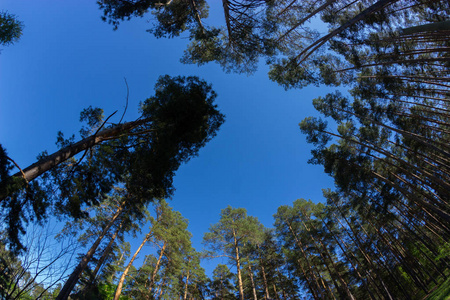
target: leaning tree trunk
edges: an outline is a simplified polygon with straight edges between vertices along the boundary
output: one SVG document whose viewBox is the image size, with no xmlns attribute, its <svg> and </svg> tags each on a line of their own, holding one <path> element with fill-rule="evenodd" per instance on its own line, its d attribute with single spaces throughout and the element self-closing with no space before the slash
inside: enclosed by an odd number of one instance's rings
<svg viewBox="0 0 450 300">
<path fill-rule="evenodd" d="M 320 284 L 315 274 L 311 265 L 308 257 L 305 251 L 302 243 L 301 240 L 300 240 L 292 227 L 291 223 L 286 219 L 284 220 L 288 226 L 289 230 L 294 238 L 294 239 L 304 258 L 312 278 L 316 284 L 317 288 L 317 290 L 314 288 L 309 276 L 305 271 L 303 267 L 299 261 L 299 264 L 305 276 L 305 279 L 314 298 L 316 300 L 320 299 L 320 295 L 318 294 L 323 294 L 320 287 Z M 332 290 L 328 288 L 328 289 L 330 293 L 333 297 L 334 299 L 334 296 L 331 291 Z M 324 284 L 324 288 L 326 292 L 328 286 L 328 283 L 326 288 Z M 320 273 L 319 276 L 320 278 Z"/>
<path fill-rule="evenodd" d="M 90 283 L 88 284 L 92 284 L 96 277 L 98 272 L 106 259 L 111 251 L 112 247 L 113 244 L 121 229 L 124 222 L 124 219 L 119 225 L 115 232 L 111 238 L 109 243 L 105 249 L 94 270 L 91 275 Z"/>
<path fill-rule="evenodd" d="M 95 253 L 95 252 L 102 240 L 116 220 L 117 220 L 123 209 L 125 202 L 123 202 L 119 207 L 114 215 L 90 249 L 72 273 L 57 296 L 56 300 L 66 300 L 77 283 L 80 276 L 84 270 Z"/>
<path fill-rule="evenodd" d="M 261 250 L 258 244 L 258 253 L 260 264 L 261 272 L 263 280 L 264 287 L 265 297 L 266 300 L 270 299 L 270 297 L 267 280 L 265 269 L 263 263 L 263 261 L 261 255 Z"/>
<path fill-rule="evenodd" d="M 151 293 L 153 286 L 155 282 L 156 276 L 159 269 L 160 264 L 166 248 L 167 246 L 167 242 L 164 242 L 164 243 L 160 252 L 160 254 L 156 264 L 155 267 L 154 271 L 153 271 L 150 283 L 149 289 L 149 293 Z"/>
<path fill-rule="evenodd" d="M 148 233 L 139 247 L 134 254 L 123 273 L 120 279 L 116 289 L 115 294 L 113 299 L 116 300 L 118 300 L 120 296 L 123 286 L 123 284 L 130 268 L 131 268 L 132 264 L 143 247 L 150 238 L 151 236 L 151 231 L 149 234 Z"/>
<path fill-rule="evenodd" d="M 62 163 L 68 159 L 83 151 L 87 150 L 104 141 L 120 137 L 122 134 L 150 121 L 148 119 L 136 120 L 138 121 L 129 122 L 105 129 L 74 144 L 68 146 L 48 156 L 29 166 L 11 177 L 15 177 L 24 178 L 26 182 L 29 182 Z M 0 194 L 0 202 L 11 194 L 4 193 Z"/>
</svg>

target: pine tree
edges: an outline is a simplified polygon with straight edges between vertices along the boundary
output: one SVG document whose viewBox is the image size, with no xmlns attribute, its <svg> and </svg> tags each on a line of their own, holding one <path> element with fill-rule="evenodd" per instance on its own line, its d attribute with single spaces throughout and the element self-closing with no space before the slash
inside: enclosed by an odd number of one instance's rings
<svg viewBox="0 0 450 300">
<path fill-rule="evenodd" d="M 215 224 L 210 227 L 209 232 L 205 233 L 203 240 L 203 242 L 207 248 L 211 249 L 211 255 L 217 255 L 227 257 L 232 264 L 236 266 L 238 287 L 240 299 L 244 299 L 243 281 L 242 274 L 242 267 L 243 259 L 241 254 L 242 248 L 248 243 L 254 243 L 258 242 L 262 239 L 263 229 L 262 224 L 255 218 L 247 215 L 246 209 L 238 208 L 235 209 L 229 206 L 222 210 L 220 216 L 220 220 Z"/>
</svg>

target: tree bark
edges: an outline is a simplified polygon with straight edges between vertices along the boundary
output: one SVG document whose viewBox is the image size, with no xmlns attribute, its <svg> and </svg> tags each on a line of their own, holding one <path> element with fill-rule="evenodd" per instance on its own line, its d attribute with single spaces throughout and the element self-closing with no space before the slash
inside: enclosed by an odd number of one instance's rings
<svg viewBox="0 0 450 300">
<path fill-rule="evenodd" d="M 151 233 L 147 234 L 143 241 L 138 248 L 131 259 L 123 273 L 120 279 L 116 289 L 115 294 L 113 299 L 116 300 L 118 300 L 120 296 L 123 286 L 124 281 L 132 264 L 143 247 L 150 238 L 151 237 Z"/>
<path fill-rule="evenodd" d="M 117 125 L 111 128 L 107 128 L 76 143 L 68 146 L 54 153 L 23 169 L 23 173 L 19 172 L 11 176 L 15 177 L 24 178 L 27 182 L 31 181 L 75 155 L 96 145 L 104 141 L 117 138 L 123 134 L 137 127 L 150 121 L 149 118 Z M 0 201 L 4 200 L 9 194 L 0 194 Z"/>
<path fill-rule="evenodd" d="M 260 263 L 261 271 L 263 279 L 263 281 L 265 292 L 265 298 L 266 300 L 270 299 L 270 296 L 268 286 L 267 279 L 264 266 L 263 267 L 263 262 L 262 260 L 259 245 L 258 247 L 258 252 Z"/>
<path fill-rule="evenodd" d="M 247 264 L 248 269 L 251 282 L 252 286 L 253 296 L 254 300 L 258 300 L 257 297 L 256 289 L 253 276 L 253 272 L 251 268 L 250 264 Z"/>
<path fill-rule="evenodd" d="M 189 279 L 190 271 L 188 268 L 188 272 L 186 276 L 186 281 L 184 285 L 184 291 L 183 300 L 186 300 L 187 298 L 187 294 L 189 283 Z"/>
<path fill-rule="evenodd" d="M 123 225 L 124 221 L 122 221 L 119 225 L 116 231 L 112 237 L 109 243 L 105 249 L 101 257 L 96 266 L 96 267 L 91 275 L 90 285 L 94 281 L 96 277 L 98 272 L 106 259 L 111 250 L 113 244 Z"/>
<path fill-rule="evenodd" d="M 240 297 L 241 300 L 244 300 L 244 296 L 242 279 L 241 272 L 240 263 L 239 250 L 236 235 L 233 229 L 234 244 L 235 250 L 235 258 L 237 270 L 238 280 L 239 289 Z"/>
<path fill-rule="evenodd" d="M 80 276 L 95 253 L 96 250 L 100 243 L 111 227 L 115 222 L 117 220 L 123 209 L 125 202 L 122 202 L 114 215 L 111 220 L 103 230 L 101 234 L 97 239 L 90 249 L 72 273 L 57 296 L 56 300 L 66 300 L 77 283 Z"/>
<path fill-rule="evenodd" d="M 167 246 L 167 242 L 164 242 L 162 249 L 161 249 L 159 257 L 155 266 L 155 268 L 152 274 L 152 275 L 149 288 L 149 292 L 151 293 L 155 281 L 156 275 L 159 269 L 160 263 L 163 256 L 166 248 Z"/>
<path fill-rule="evenodd" d="M 318 288 L 317 291 L 314 289 L 312 284 L 308 275 L 304 270 L 303 267 L 299 261 L 299 264 L 305 276 L 305 279 L 315 300 L 320 300 L 320 296 L 316 293 L 319 292 L 321 294 L 320 290 L 320 286 L 318 282 L 318 280 L 313 270 L 309 261 L 308 257 L 303 248 L 303 245 L 300 240 L 299 240 L 297 235 L 293 229 L 290 223 L 286 218 L 285 220 L 286 224 L 287 224 L 289 229 L 295 240 L 297 245 L 300 249 L 307 264 L 308 269 Z"/>
</svg>

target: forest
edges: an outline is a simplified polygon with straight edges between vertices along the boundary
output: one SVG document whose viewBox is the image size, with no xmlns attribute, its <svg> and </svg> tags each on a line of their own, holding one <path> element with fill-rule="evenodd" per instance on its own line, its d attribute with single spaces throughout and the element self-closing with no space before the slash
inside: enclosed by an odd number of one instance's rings
<svg viewBox="0 0 450 300">
<path fill-rule="evenodd" d="M 110 113 L 93 101 L 81 111 L 79 134 L 68 136 L 58 131 L 55 151 L 43 151 L 29 166 L 17 161 L 0 139 L 0 299 L 184 299 L 265 299 L 381 299 L 450 299 L 450 1 L 437 0 L 98 0 L 90 11 L 113 38 L 132 21 L 145 20 L 140 28 L 152 42 L 151 48 L 173 41 L 181 44 L 180 65 L 189 65 L 194 72 L 190 76 L 158 74 L 147 99 L 139 99 L 138 112 L 129 121 L 134 89 L 126 77 L 121 88 L 126 90 L 125 107 Z M 333 187 L 322 186 L 320 199 L 306 199 L 304 190 L 292 186 L 297 197 L 277 203 L 268 223 L 249 210 L 246 201 L 217 203 L 222 209 L 198 214 L 197 218 L 215 217 L 207 230 L 192 233 L 183 210 L 176 210 L 178 174 L 201 158 L 234 118 L 219 100 L 221 93 L 215 91 L 214 75 L 203 79 L 194 71 L 214 65 L 224 77 L 234 74 L 244 81 L 261 73 L 279 88 L 280 103 L 285 93 L 304 94 L 302 101 L 314 108 L 310 116 L 297 120 L 297 135 L 308 143 L 310 154 L 297 158 L 317 167 L 332 180 Z M 0 12 L 0 59 L 26 43 L 27 25 L 13 10 Z M 207 176 L 214 177 L 218 171 L 211 165 Z M 29 157 L 36 154 L 31 146 L 24 151 Z M 320 92 L 308 99 L 311 86 Z M 43 77 L 48 70 L 40 70 L 34 77 Z M 200 234 L 201 248 L 192 238 Z M 0 128 L 0 132 L 13 131 L 13 123 L 10 128 Z M 238 178 L 236 170 L 224 175 Z M 17 123 L 28 122 L 17 114 Z M 267 132 L 267 143 L 275 143 Z M 252 101 L 243 96 L 238 102 Z M 261 160 L 258 165 L 271 164 Z"/>
</svg>

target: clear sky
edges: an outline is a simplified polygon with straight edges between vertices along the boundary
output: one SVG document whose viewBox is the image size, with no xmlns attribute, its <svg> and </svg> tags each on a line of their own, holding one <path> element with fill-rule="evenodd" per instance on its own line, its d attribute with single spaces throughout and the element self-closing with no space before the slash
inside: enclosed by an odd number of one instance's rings
<svg viewBox="0 0 450 300">
<path fill-rule="evenodd" d="M 181 64 L 179 60 L 188 42 L 187 38 L 156 39 L 146 31 L 151 15 L 122 23 L 117 31 L 100 19 L 101 12 L 93 0 L 2 0 L 0 8 L 16 15 L 25 25 L 22 38 L 14 45 L 2 48 L 0 55 L 0 142 L 7 150 L 9 155 L 23 168 L 34 162 L 37 155 L 43 151 L 54 152 L 57 131 L 62 131 L 67 136 L 79 133 L 79 112 L 90 105 L 103 108 L 106 116 L 117 110 L 119 111 L 112 121 L 118 122 L 125 106 L 126 87 L 123 80 L 126 76 L 130 90 L 129 106 L 125 119 L 130 122 L 138 116 L 138 104 L 153 94 L 154 84 L 160 75 L 196 75 L 212 84 L 218 95 L 216 102 L 227 119 L 217 136 L 202 149 L 199 155 L 180 168 L 174 180 L 176 191 L 170 205 L 189 220 L 189 229 L 192 233 L 194 246 L 200 251 L 202 237 L 210 225 L 218 221 L 220 210 L 228 205 L 246 208 L 249 214 L 258 218 L 266 227 L 272 227 L 272 216 L 280 205 L 290 205 L 295 199 L 302 198 L 323 201 L 321 189 L 334 187 L 332 181 L 323 171 L 322 167 L 307 164 L 311 148 L 299 130 L 298 123 L 307 116 L 316 115 L 310 100 L 327 92 L 323 87 L 286 91 L 268 79 L 266 66 L 262 64 L 258 72 L 251 76 L 224 73 L 218 65 L 212 64 L 200 67 Z M 220 1 L 212 0 L 210 24 L 224 24 Z M 138 241 L 132 244 L 132 253 L 137 247 Z"/>
</svg>

